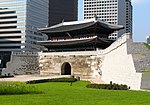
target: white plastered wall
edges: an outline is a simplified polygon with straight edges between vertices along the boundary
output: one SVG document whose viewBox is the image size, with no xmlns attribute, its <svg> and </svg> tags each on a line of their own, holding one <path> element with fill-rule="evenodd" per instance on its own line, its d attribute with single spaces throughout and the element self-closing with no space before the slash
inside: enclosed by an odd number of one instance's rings
<svg viewBox="0 0 150 105">
<path fill-rule="evenodd" d="M 105 56 L 103 62 L 103 64 L 101 68 L 102 72 L 102 80 L 106 83 L 110 83 L 111 80 L 113 83 L 124 84 L 129 85 L 131 89 L 136 90 L 140 90 L 141 82 L 142 73 L 137 73 L 134 66 L 133 59 L 131 54 L 127 54 L 127 37 L 125 34 L 123 37 L 119 39 L 108 48 L 103 51 L 105 52 L 103 52 Z"/>
</svg>

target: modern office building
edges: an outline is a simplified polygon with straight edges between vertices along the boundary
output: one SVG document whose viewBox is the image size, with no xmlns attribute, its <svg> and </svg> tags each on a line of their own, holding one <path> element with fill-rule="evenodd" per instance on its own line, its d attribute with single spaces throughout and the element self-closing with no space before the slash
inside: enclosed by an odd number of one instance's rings
<svg viewBox="0 0 150 105">
<path fill-rule="evenodd" d="M 123 33 L 128 32 L 132 33 L 132 8 L 131 1 L 129 0 L 84 0 L 84 19 L 89 19 L 94 17 L 95 15 L 103 21 L 110 22 L 108 23 L 115 24 L 120 24 L 124 26 L 126 28 L 123 30 L 117 31 L 109 36 L 110 39 L 116 39 L 116 38 L 121 36 Z"/>
<path fill-rule="evenodd" d="M 0 5 L 0 47 L 0 51 L 13 51 L 20 50 L 35 51 L 40 47 L 36 45 L 36 41 L 42 40 L 46 40 L 46 35 L 40 34 L 42 33 L 37 32 L 37 28 L 45 27 L 48 23 L 48 2 L 49 4 L 48 0 L 1 0 Z"/>
<path fill-rule="evenodd" d="M 128 32 L 132 34 L 132 7 L 133 9 L 131 2 L 131 0 L 126 0 L 126 23 L 125 28 L 126 26 L 126 30 L 127 34 Z"/>
<path fill-rule="evenodd" d="M 78 17 L 77 18 L 78 10 L 77 12 L 78 8 L 77 10 L 78 6 L 78 0 L 49 0 L 49 26 L 51 26 L 59 23 L 63 21 L 76 21 Z"/>
<path fill-rule="evenodd" d="M 49 1 L 47 0 L 0 0 L 0 59 L 3 64 L 4 58 L 6 58 L 9 54 L 10 56 L 11 51 L 38 51 L 40 48 L 40 46 L 35 43 L 38 41 L 42 41 L 47 39 L 47 36 L 44 34 L 42 34 L 36 30 L 38 30 L 38 28 L 45 27 L 48 23 L 48 17 L 49 5 Z M 9 61 L 10 57 L 8 60 Z"/>
</svg>

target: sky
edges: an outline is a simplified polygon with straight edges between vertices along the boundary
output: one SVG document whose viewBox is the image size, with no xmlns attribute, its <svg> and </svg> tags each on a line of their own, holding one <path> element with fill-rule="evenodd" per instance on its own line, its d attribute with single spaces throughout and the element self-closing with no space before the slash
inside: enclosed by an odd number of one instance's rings
<svg viewBox="0 0 150 105">
<path fill-rule="evenodd" d="M 150 0 L 132 0 L 133 10 L 133 41 L 136 42 L 145 42 L 146 40 L 146 36 L 150 36 Z M 83 0 L 77 0 L 79 1 L 78 8 L 78 20 L 83 20 Z"/>
</svg>

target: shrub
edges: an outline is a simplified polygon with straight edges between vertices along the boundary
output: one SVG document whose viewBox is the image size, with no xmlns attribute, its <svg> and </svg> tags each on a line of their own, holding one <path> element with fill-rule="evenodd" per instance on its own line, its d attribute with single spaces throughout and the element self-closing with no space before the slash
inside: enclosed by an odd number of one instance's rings
<svg viewBox="0 0 150 105">
<path fill-rule="evenodd" d="M 4 81 L 0 82 L 0 95 L 11 94 L 23 94 L 36 93 L 40 93 L 40 91 L 38 91 L 36 87 L 32 85 L 24 83 L 25 82 L 9 82 Z"/>
<path fill-rule="evenodd" d="M 74 82 L 78 80 L 74 78 L 55 78 L 53 79 L 47 79 L 35 80 L 27 81 L 28 84 L 43 83 L 44 82 Z"/>
<path fill-rule="evenodd" d="M 0 78 L 11 78 L 15 76 L 10 75 L 12 76 L 5 76 L 1 75 Z"/>
<path fill-rule="evenodd" d="M 146 43 L 143 44 L 150 50 L 150 45 Z"/>
<path fill-rule="evenodd" d="M 128 90 L 130 88 L 126 85 L 121 84 L 121 85 L 113 83 L 114 84 L 89 84 L 85 87 L 90 88 L 102 89 L 115 90 Z"/>
</svg>

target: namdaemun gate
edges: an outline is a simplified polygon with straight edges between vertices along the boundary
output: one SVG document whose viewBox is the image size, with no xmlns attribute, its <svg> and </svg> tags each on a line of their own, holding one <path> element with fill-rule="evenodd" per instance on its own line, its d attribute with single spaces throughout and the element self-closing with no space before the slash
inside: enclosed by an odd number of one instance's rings
<svg viewBox="0 0 150 105">
<path fill-rule="evenodd" d="M 41 45 L 46 47 L 48 52 L 71 51 L 89 51 L 96 50 L 96 48 L 103 49 L 104 49 L 111 45 L 114 40 L 112 40 L 108 39 L 109 35 L 115 31 L 122 29 L 123 29 L 123 26 L 119 25 L 114 25 L 104 22 L 99 19 L 98 19 L 95 18 L 91 19 L 83 21 L 63 22 L 59 24 L 58 24 L 51 27 L 40 29 L 39 31 L 48 35 L 48 40 L 46 41 L 42 41 L 37 43 Z"/>
<path fill-rule="evenodd" d="M 105 84 L 112 82 L 112 83 L 125 84 L 129 86 L 132 90 L 149 89 L 150 87 L 150 74 L 146 73 L 150 68 L 150 52 L 143 43 L 135 42 L 132 41 L 132 37 L 131 33 L 125 33 L 116 40 L 109 39 L 109 35 L 124 28 L 122 25 L 117 25 L 111 24 L 104 22 L 97 18 L 87 20 L 67 22 L 63 22 L 59 24 L 49 27 L 39 29 L 39 31 L 47 35 L 49 40 L 36 42 L 42 46 L 40 52 L 13 52 L 11 56 L 11 61 L 8 63 L 6 68 L 2 70 L 2 75 L 30 75 L 51 76 L 60 76 L 64 75 L 69 76 L 73 76 L 79 78 L 83 80 L 87 80 L 93 83 L 101 83 Z"/>
</svg>

